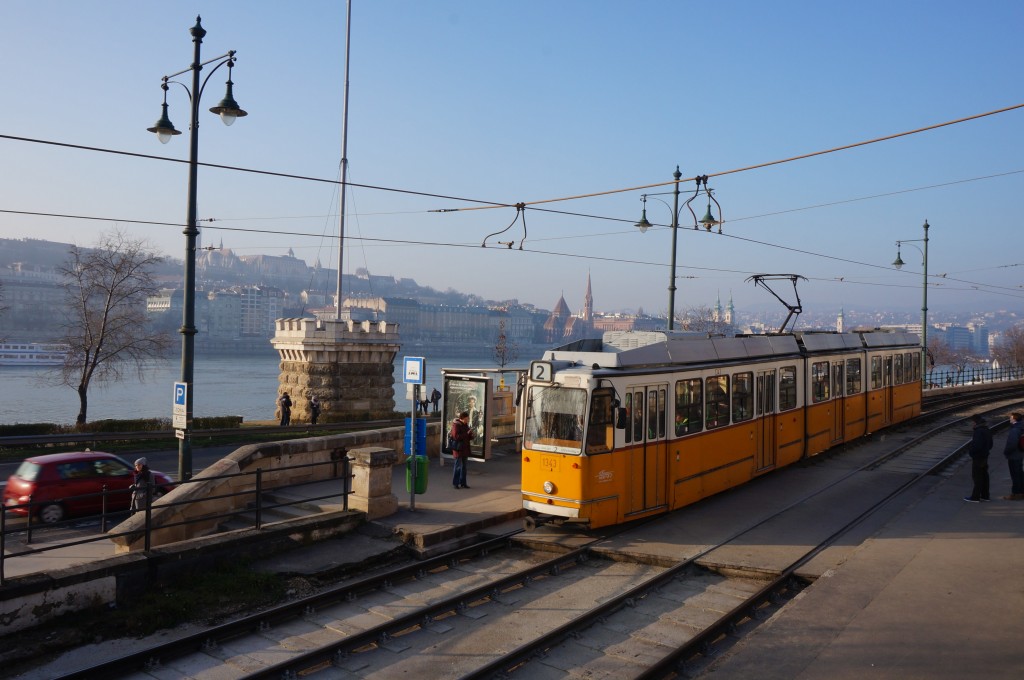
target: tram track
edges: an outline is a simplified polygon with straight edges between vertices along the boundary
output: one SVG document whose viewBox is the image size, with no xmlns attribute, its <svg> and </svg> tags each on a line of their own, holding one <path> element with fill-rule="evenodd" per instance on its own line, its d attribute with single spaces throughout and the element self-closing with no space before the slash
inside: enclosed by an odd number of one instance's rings
<svg viewBox="0 0 1024 680">
<path fill-rule="evenodd" d="M 730 536 L 667 567 L 654 561 L 641 565 L 613 548 L 597 549 L 617 535 L 637 528 L 636 523 L 603 533 L 583 546 L 551 557 L 513 547 L 516 532 L 444 555 L 367 578 L 178 640 L 69 674 L 65 678 L 147 677 L 204 677 L 203 666 L 218 677 L 271 678 L 310 677 L 388 677 L 439 658 L 451 661 L 451 666 L 431 666 L 437 677 L 539 677 L 561 668 L 620 663 L 623 677 L 661 678 L 699 669 L 698 662 L 737 634 L 755 627 L 758 621 L 811 581 L 799 571 L 854 527 L 959 455 L 964 434 L 946 436 L 969 416 L 957 413 L 980 405 L 974 400 L 927 413 L 927 420 L 945 420 L 936 426 L 906 428 L 887 437 L 895 447 Z M 860 474 L 879 472 L 901 480 L 849 511 L 846 521 L 780 567 L 764 563 L 753 569 L 739 560 L 715 555 L 774 522 L 800 522 L 799 510 Z M 486 559 L 511 548 L 519 557 L 500 567 Z M 594 590 L 597 582 L 617 581 L 610 590 Z M 485 625 L 488 619 L 500 622 L 498 632 Z M 353 607 L 347 615 L 332 608 L 346 605 Z M 238 674 L 226 672 L 225 665 L 235 663 Z M 363 625 L 375 618 L 386 619 L 373 625 Z M 997 409 L 1014 405 L 1003 399 Z M 670 520 L 665 515 L 647 524 Z"/>
</svg>

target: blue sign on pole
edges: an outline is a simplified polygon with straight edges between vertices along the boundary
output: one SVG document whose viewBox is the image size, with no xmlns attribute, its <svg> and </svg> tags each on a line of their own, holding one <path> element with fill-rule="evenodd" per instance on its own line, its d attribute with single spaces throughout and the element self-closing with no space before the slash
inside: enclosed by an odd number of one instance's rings
<svg viewBox="0 0 1024 680">
<path fill-rule="evenodd" d="M 425 359 L 422 357 L 410 357 L 404 357 L 404 382 L 407 384 L 424 384 L 425 380 Z"/>
<path fill-rule="evenodd" d="M 185 406 L 187 401 L 187 383 L 181 382 L 174 382 L 174 405 L 179 406 Z"/>
</svg>

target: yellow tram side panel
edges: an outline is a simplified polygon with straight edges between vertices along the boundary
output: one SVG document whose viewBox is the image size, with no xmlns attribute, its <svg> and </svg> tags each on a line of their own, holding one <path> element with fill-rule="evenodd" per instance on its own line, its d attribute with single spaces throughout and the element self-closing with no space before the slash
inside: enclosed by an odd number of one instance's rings
<svg viewBox="0 0 1024 680">
<path fill-rule="evenodd" d="M 894 422 L 902 422 L 913 418 L 921 414 L 921 383 L 917 381 L 908 383 L 892 387 L 893 413 L 893 418 Z"/>
<path fill-rule="evenodd" d="M 806 409 L 806 453 L 808 457 L 819 454 L 832 446 L 833 440 L 835 409 L 838 403 L 830 400 L 818 404 L 808 405 Z"/>
<path fill-rule="evenodd" d="M 843 407 L 845 415 L 845 432 L 844 441 L 847 442 L 857 439 L 867 434 L 867 418 L 866 403 L 864 393 L 843 398 Z"/>
<path fill-rule="evenodd" d="M 753 429 L 751 425 L 729 427 L 675 440 L 669 443 L 670 460 L 670 477 L 672 481 L 671 508 L 676 509 L 749 481 L 754 475 L 755 466 Z"/>
<path fill-rule="evenodd" d="M 773 415 L 776 435 L 776 461 L 775 468 L 786 466 L 804 458 L 806 451 L 806 443 L 804 439 L 805 425 L 804 409 L 796 408 Z"/>
</svg>

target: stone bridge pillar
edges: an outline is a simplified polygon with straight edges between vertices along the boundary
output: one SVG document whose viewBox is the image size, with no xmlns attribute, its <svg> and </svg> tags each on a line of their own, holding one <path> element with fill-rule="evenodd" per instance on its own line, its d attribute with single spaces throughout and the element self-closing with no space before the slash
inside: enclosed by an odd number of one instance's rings
<svg viewBox="0 0 1024 680">
<path fill-rule="evenodd" d="M 292 402 L 292 423 L 309 423 L 309 400 L 315 393 L 322 405 L 320 422 L 372 419 L 391 417 L 395 410 L 393 361 L 400 348 L 397 324 L 380 321 L 326 320 L 306 318 L 276 320 L 276 332 L 270 343 L 281 355 L 278 396 L 288 391 Z"/>
</svg>

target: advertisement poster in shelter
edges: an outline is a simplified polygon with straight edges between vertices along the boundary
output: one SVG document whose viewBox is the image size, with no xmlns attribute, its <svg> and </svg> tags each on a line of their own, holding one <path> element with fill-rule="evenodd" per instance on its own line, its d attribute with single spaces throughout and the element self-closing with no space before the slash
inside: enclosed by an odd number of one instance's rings
<svg viewBox="0 0 1024 680">
<path fill-rule="evenodd" d="M 483 460 L 489 457 L 490 449 L 490 423 L 488 409 L 492 378 L 454 375 L 444 375 L 444 416 L 446 425 L 445 434 L 450 430 L 452 421 L 463 411 L 469 413 L 467 422 L 474 437 L 470 445 L 470 458 Z"/>
</svg>

